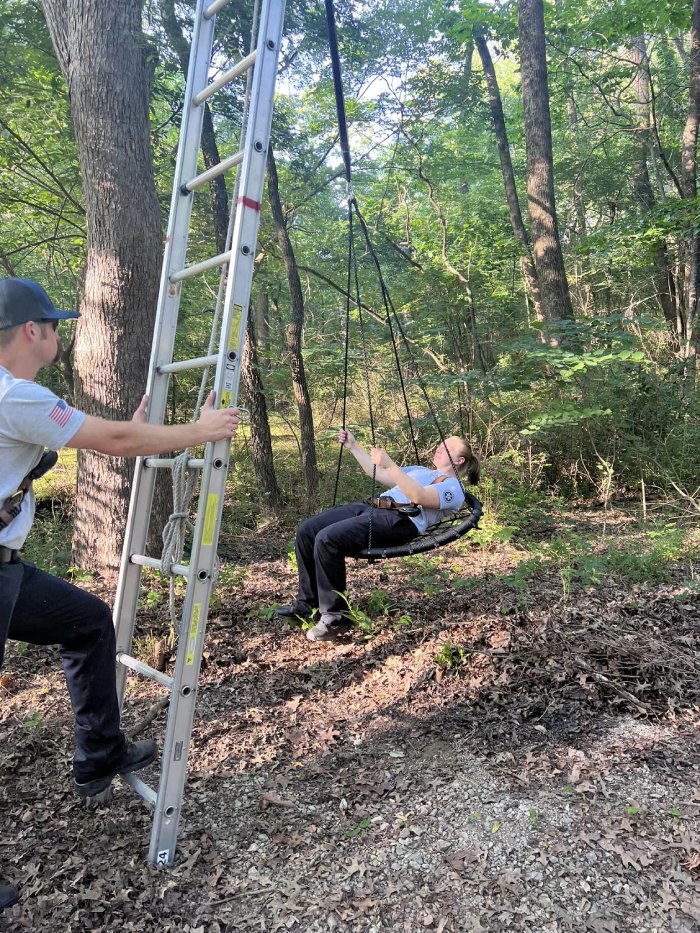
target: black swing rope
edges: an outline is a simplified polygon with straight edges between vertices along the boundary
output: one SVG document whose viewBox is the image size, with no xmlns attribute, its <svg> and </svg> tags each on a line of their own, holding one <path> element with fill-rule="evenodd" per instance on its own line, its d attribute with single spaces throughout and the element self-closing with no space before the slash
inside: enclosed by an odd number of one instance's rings
<svg viewBox="0 0 700 933">
<path fill-rule="evenodd" d="M 361 335 L 372 444 L 376 447 L 376 437 L 366 341 L 362 310 L 357 259 L 354 235 L 354 217 L 359 224 L 367 250 L 374 264 L 384 306 L 386 323 L 390 334 L 394 358 L 399 379 L 416 461 L 420 461 L 417 441 L 398 350 L 396 332 L 400 335 L 409 360 L 417 377 L 417 381 L 442 443 L 445 444 L 445 437 L 422 378 L 405 331 L 389 294 L 378 258 L 370 238 L 369 231 L 352 188 L 351 160 L 333 0 L 324 0 L 341 150 L 348 195 L 348 260 L 345 317 L 345 332 L 342 427 L 346 429 L 349 361 L 350 309 L 353 299 L 357 309 Z M 456 516 L 439 523 L 405 545 L 372 549 L 372 513 L 370 513 L 368 545 L 358 556 L 372 560 L 425 552 L 457 539 L 476 526 L 482 513 L 482 504 L 465 489 L 460 479 L 448 447 L 444 446 L 454 473 L 463 489 L 465 500 L 471 511 L 467 518 L 456 523 Z M 333 504 L 337 501 L 343 451 L 341 444 L 338 459 Z M 376 466 L 372 475 L 372 500 L 376 495 Z"/>
</svg>

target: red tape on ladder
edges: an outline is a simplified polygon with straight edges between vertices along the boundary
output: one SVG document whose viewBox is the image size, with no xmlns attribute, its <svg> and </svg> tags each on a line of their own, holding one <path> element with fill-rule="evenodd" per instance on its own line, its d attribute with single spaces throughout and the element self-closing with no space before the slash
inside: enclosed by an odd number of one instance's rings
<svg viewBox="0 0 700 933">
<path fill-rule="evenodd" d="M 248 197 L 244 196 L 239 196 L 237 203 L 254 210 L 259 212 L 261 208 L 260 202 L 258 202 Z"/>
</svg>

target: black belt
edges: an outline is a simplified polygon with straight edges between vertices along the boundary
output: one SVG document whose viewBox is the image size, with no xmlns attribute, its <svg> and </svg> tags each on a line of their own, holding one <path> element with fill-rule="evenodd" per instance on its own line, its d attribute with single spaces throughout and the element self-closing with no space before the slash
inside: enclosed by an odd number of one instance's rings
<svg viewBox="0 0 700 933">
<path fill-rule="evenodd" d="M 416 516 L 421 514 L 421 507 L 413 503 L 399 503 L 388 496 L 381 496 L 377 497 L 367 497 L 365 502 L 375 508 L 396 510 L 407 516 Z"/>
<path fill-rule="evenodd" d="M 18 550 L 11 549 L 4 546 L 0 546 L 0 563 L 11 563 L 15 562 L 16 555 L 19 553 Z"/>
</svg>

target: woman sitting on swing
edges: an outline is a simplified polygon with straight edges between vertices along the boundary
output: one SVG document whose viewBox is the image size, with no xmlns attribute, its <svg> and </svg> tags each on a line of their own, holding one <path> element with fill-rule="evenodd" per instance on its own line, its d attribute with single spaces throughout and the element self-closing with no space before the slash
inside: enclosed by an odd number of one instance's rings
<svg viewBox="0 0 700 933">
<path fill-rule="evenodd" d="M 305 634 L 310 641 L 329 641 L 348 632 L 352 628 L 343 594 L 346 589 L 345 557 L 356 555 L 368 547 L 371 527 L 371 544 L 378 547 L 404 544 L 425 532 L 428 527 L 453 515 L 461 508 L 465 497 L 458 475 L 465 474 L 469 483 L 478 483 L 479 463 L 467 442 L 456 436 L 449 437 L 438 446 L 433 457 L 434 470 L 420 466 L 399 467 L 382 448 L 374 447 L 366 451 L 348 430 L 342 428 L 337 439 L 354 457 L 368 476 L 374 476 L 379 484 L 390 488 L 376 500 L 332 507 L 306 520 L 298 527 L 295 545 L 299 578 L 297 597 L 292 605 L 279 607 L 274 611 L 277 617 L 309 619 L 317 609 L 321 619 Z"/>
</svg>

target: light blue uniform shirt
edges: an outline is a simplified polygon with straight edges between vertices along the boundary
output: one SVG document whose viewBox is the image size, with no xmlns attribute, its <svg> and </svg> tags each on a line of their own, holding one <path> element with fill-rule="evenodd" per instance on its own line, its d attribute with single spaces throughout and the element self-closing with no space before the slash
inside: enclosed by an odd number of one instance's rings
<svg viewBox="0 0 700 933">
<path fill-rule="evenodd" d="M 465 500 L 464 492 L 460 481 L 453 477 L 449 477 L 441 482 L 434 484 L 439 496 L 439 508 L 431 508 L 421 507 L 421 513 L 417 516 L 411 518 L 417 527 L 420 534 L 424 533 L 428 527 L 454 515 L 462 506 Z M 431 486 L 437 478 L 446 475 L 441 472 L 420 466 L 413 466 L 400 469 L 423 487 Z M 407 503 L 411 500 L 396 485 L 382 494 L 390 497 L 398 503 Z"/>
</svg>

